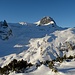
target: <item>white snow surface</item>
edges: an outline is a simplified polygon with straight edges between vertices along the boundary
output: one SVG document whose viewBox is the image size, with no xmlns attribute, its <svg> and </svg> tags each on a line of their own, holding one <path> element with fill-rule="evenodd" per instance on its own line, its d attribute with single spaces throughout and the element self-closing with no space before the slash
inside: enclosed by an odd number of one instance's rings
<svg viewBox="0 0 75 75">
<path fill-rule="evenodd" d="M 23 25 L 27 25 L 27 23 L 25 22 L 19 22 L 19 24 Z"/>
<path fill-rule="evenodd" d="M 53 28 L 51 24 L 42 26 L 37 26 L 39 25 L 35 24 L 26 23 L 26 25 L 23 25 L 23 23 L 9 23 L 10 26 L 12 30 L 12 34 L 13 34 L 9 39 L 4 41 L 0 39 L 0 66 L 2 67 L 8 64 L 14 59 L 20 60 L 22 59 L 27 60 L 27 61 L 35 64 L 38 60 L 43 61 L 56 59 L 59 55 L 61 58 L 64 54 L 68 55 L 66 56 L 75 55 L 75 51 L 73 49 L 73 51 L 71 50 L 67 52 L 61 53 L 58 48 L 59 48 L 60 44 L 62 44 L 62 45 L 66 42 L 75 42 L 75 28 L 64 28 L 58 27 L 56 24 Z M 71 61 L 73 62 L 65 62 L 63 63 L 58 67 L 59 71 L 57 74 L 58 75 L 75 75 L 75 67 L 74 65 L 75 61 Z M 41 65 L 38 69 L 32 72 L 28 73 L 22 73 L 16 74 L 15 72 L 10 74 L 11 75 L 57 75 L 53 72 L 47 67 L 43 65 Z"/>
<path fill-rule="evenodd" d="M 54 24 L 54 23 L 52 20 L 51 22 L 50 22 L 46 24 L 43 25 L 46 25 Z M 34 24 L 40 25 L 40 21 L 36 22 Z"/>
</svg>

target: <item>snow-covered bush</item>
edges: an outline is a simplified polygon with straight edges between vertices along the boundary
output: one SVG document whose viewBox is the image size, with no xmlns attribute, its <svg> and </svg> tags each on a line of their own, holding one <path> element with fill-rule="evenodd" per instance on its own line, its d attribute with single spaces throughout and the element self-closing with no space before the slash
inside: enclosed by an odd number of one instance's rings
<svg viewBox="0 0 75 75">
<path fill-rule="evenodd" d="M 12 61 L 7 65 L 2 68 L 0 66 L 0 74 L 3 75 L 3 74 L 7 75 L 11 72 L 16 71 L 14 72 L 20 73 L 24 72 L 24 71 L 27 67 L 31 68 L 29 67 L 34 66 L 30 63 L 26 63 L 28 62 L 23 60 L 23 59 L 19 61 L 18 61 L 15 59 Z"/>
<path fill-rule="evenodd" d="M 70 55 L 70 56 L 66 58 L 68 59 L 73 59 L 74 57 Z"/>
</svg>

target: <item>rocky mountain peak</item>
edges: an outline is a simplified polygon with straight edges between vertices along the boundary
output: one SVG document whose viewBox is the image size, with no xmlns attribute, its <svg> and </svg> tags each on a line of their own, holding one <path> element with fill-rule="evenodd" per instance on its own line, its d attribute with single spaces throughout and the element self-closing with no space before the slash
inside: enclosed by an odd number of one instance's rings
<svg viewBox="0 0 75 75">
<path fill-rule="evenodd" d="M 8 25 L 6 21 L 6 20 L 2 21 L 0 23 L 0 39 L 4 40 L 8 39 L 11 34 L 12 34 L 12 30 L 11 29 Z"/>
<path fill-rule="evenodd" d="M 41 25 L 51 23 L 52 24 L 56 24 L 54 20 L 52 20 L 54 19 L 48 16 L 46 16 L 44 17 L 40 20 L 40 23 Z"/>
<path fill-rule="evenodd" d="M 48 24 L 56 25 L 56 22 L 53 20 L 54 19 L 48 16 L 46 16 L 44 17 L 40 20 L 37 22 L 36 23 L 36 24 L 41 25 L 50 25 Z"/>
</svg>

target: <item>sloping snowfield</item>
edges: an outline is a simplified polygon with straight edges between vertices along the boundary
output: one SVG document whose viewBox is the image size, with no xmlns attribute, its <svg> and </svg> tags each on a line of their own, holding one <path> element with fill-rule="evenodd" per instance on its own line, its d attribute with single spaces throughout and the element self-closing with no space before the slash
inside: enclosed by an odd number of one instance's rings
<svg viewBox="0 0 75 75">
<path fill-rule="evenodd" d="M 35 24 L 26 23 L 22 24 L 16 23 L 9 23 L 10 26 L 12 30 L 13 35 L 11 35 L 9 39 L 4 41 L 2 40 L 0 40 L 0 66 L 2 67 L 8 64 L 14 59 L 20 60 L 23 59 L 34 64 L 39 60 L 42 61 L 50 60 L 50 61 L 57 58 L 59 56 L 61 57 L 66 54 L 66 56 L 75 55 L 75 50 L 71 50 L 71 49 L 70 47 L 68 52 L 65 52 L 67 51 L 62 52 L 58 49 L 61 49 L 61 47 L 65 47 L 67 50 L 67 46 L 66 42 L 70 42 L 74 47 L 75 43 L 75 28 L 63 28 L 59 27 L 56 25 L 55 24 L 53 28 L 51 24 L 47 25 L 41 26 L 39 26 Z M 8 75 L 75 75 L 75 64 L 74 66 L 75 62 L 74 59 L 69 62 L 65 62 L 67 61 L 62 62 L 61 64 L 56 62 L 55 65 L 56 63 L 57 69 L 60 71 L 56 73 L 52 72 L 52 70 L 48 67 L 44 65 L 42 65 L 35 70 L 31 72 L 27 73 L 17 73 L 13 72 Z"/>
</svg>

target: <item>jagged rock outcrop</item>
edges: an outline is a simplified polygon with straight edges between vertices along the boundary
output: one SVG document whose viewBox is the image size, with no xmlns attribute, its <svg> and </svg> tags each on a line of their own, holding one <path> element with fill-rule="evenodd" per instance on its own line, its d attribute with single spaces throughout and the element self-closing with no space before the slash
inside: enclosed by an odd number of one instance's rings
<svg viewBox="0 0 75 75">
<path fill-rule="evenodd" d="M 0 25 L 0 39 L 4 40 L 9 39 L 9 36 L 12 35 L 12 31 L 10 27 L 8 25 L 5 19 L 3 22 L 1 20 Z"/>
<path fill-rule="evenodd" d="M 48 17 L 43 17 L 40 21 L 40 25 L 51 23 L 49 24 L 56 24 L 54 20 L 50 17 L 46 16 Z"/>
<path fill-rule="evenodd" d="M 41 20 L 40 20 L 37 22 L 34 23 L 40 26 L 48 25 L 52 25 L 52 27 L 55 27 L 56 26 L 56 22 L 53 20 L 54 19 L 48 16 L 43 17 Z"/>
</svg>

